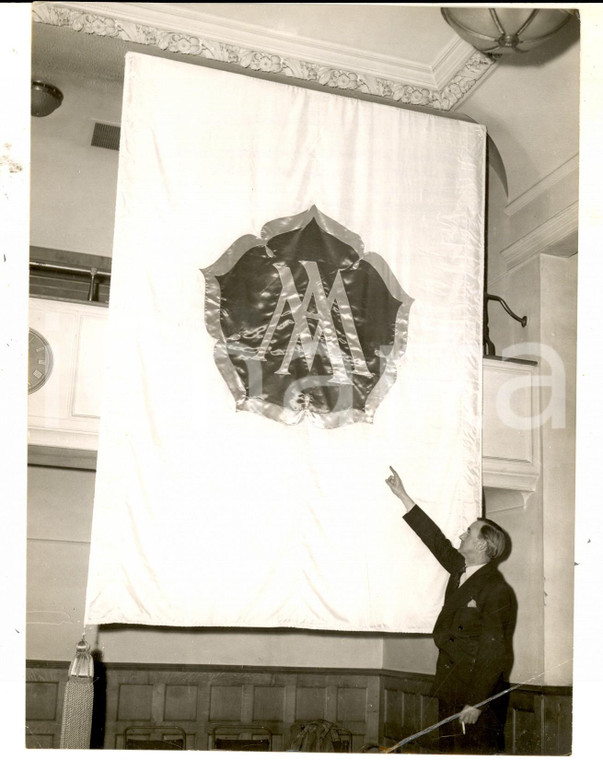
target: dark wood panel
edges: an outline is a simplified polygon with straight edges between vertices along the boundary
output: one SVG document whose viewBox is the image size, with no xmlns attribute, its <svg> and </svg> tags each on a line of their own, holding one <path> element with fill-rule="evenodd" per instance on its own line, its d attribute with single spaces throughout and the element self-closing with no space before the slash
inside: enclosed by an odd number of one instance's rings
<svg viewBox="0 0 603 760">
<path fill-rule="evenodd" d="M 572 719 L 570 706 L 565 698 L 553 696 L 547 699 L 543 699 L 543 723 L 544 729 L 543 744 L 544 754 L 551 755 L 566 755 L 571 753 L 572 727 Z"/>
<path fill-rule="evenodd" d="M 127 721 L 150 721 L 153 717 L 152 713 L 153 687 L 149 684 L 132 684 L 122 683 L 119 688 L 117 716 L 118 720 Z"/>
<path fill-rule="evenodd" d="M 211 687 L 210 696 L 210 701 L 209 720 L 214 721 L 242 721 L 242 686 L 214 686 Z"/>
<path fill-rule="evenodd" d="M 59 745 L 55 743 L 55 733 L 44 734 L 40 733 L 32 734 L 28 732 L 26 734 L 25 749 L 56 749 Z"/>
<path fill-rule="evenodd" d="M 57 718 L 59 682 L 34 682 L 29 684 L 26 693 L 26 714 L 30 720 L 41 721 L 53 721 Z"/>
<path fill-rule="evenodd" d="M 253 720 L 261 722 L 264 721 L 273 721 L 282 722 L 284 718 L 285 690 L 284 686 L 255 686 L 253 692 Z"/>
<path fill-rule="evenodd" d="M 340 687 L 337 692 L 337 708 L 336 717 L 337 721 L 345 725 L 349 723 L 366 721 L 367 707 L 367 689 L 356 687 L 352 688 L 344 687 Z"/>
<path fill-rule="evenodd" d="M 326 688 L 317 686 L 313 687 L 307 686 L 297 687 L 296 698 L 296 703 L 295 720 L 302 720 L 324 719 L 326 710 Z"/>
<path fill-rule="evenodd" d="M 429 696 L 422 695 L 421 700 L 421 729 L 434 724 L 438 721 L 439 717 L 438 712 L 438 700 Z"/>
<path fill-rule="evenodd" d="M 384 706 L 383 725 L 384 723 L 383 735 L 386 740 L 391 740 L 391 743 L 395 743 L 396 737 L 402 737 L 403 715 L 403 694 L 399 689 L 391 688 L 384 688 Z"/>
<path fill-rule="evenodd" d="M 165 704 L 163 716 L 164 721 L 178 723 L 182 721 L 194 721 L 197 717 L 197 697 L 198 689 L 195 685 L 167 684 L 165 691 Z"/>
<path fill-rule="evenodd" d="M 540 728 L 540 722 L 533 710 L 528 710 L 511 706 L 510 712 L 512 712 L 507 721 L 507 734 L 506 745 L 513 754 L 525 755 L 541 753 Z"/>
</svg>

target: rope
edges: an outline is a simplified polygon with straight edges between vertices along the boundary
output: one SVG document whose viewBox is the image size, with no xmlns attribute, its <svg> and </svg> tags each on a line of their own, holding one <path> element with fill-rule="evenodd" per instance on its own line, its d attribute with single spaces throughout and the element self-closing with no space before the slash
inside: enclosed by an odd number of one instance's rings
<svg viewBox="0 0 603 760">
<path fill-rule="evenodd" d="M 60 749 L 90 749 L 90 743 L 93 701 L 93 686 L 92 679 L 78 677 L 74 677 L 69 679 L 65 689 L 60 744 Z"/>
<path fill-rule="evenodd" d="M 93 709 L 93 697 L 94 689 L 93 685 L 94 665 L 89 646 L 83 634 L 81 639 L 76 648 L 76 653 L 68 671 L 68 679 L 65 689 L 61 729 L 60 749 L 90 749 L 90 744 Z"/>
</svg>

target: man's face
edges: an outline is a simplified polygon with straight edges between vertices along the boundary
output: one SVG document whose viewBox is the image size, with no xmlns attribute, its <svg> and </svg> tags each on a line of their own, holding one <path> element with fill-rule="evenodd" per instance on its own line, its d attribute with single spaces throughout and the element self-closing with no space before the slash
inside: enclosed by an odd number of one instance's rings
<svg viewBox="0 0 603 760">
<path fill-rule="evenodd" d="M 484 522 L 477 520 L 469 526 L 465 532 L 459 536 L 461 541 L 459 548 L 459 552 L 466 558 L 474 556 L 482 551 L 482 544 L 483 539 L 480 538 L 481 528 Z M 479 548 L 475 545 L 479 542 Z"/>
</svg>

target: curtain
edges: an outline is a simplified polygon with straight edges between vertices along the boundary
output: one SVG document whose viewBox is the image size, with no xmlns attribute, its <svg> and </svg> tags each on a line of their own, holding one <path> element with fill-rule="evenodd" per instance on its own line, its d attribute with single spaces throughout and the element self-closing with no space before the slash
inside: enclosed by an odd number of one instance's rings
<svg viewBox="0 0 603 760">
<path fill-rule="evenodd" d="M 441 604 L 446 575 L 401 518 L 403 509 L 384 483 L 391 465 L 401 474 L 408 491 L 452 540 L 481 513 L 481 385 L 485 127 L 223 71 L 134 54 L 127 55 L 104 399 L 101 424 L 86 609 L 87 624 L 122 623 L 179 626 L 291 627 L 350 631 L 429 632 Z"/>
</svg>

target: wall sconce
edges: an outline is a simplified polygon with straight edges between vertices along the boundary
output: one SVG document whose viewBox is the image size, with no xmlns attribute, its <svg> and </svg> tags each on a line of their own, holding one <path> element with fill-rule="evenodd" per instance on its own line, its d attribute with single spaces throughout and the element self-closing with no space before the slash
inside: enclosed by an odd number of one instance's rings
<svg viewBox="0 0 603 760">
<path fill-rule="evenodd" d="M 63 95 L 61 91 L 52 85 L 39 81 L 32 81 L 31 90 L 31 116 L 42 117 L 49 115 L 59 107 L 63 100 Z"/>
<path fill-rule="evenodd" d="M 471 8 L 442 8 L 441 13 L 448 24 L 465 40 L 478 50 L 489 55 L 497 55 L 528 51 L 544 42 L 562 28 L 576 12 L 568 10 L 516 8 Z"/>
</svg>

